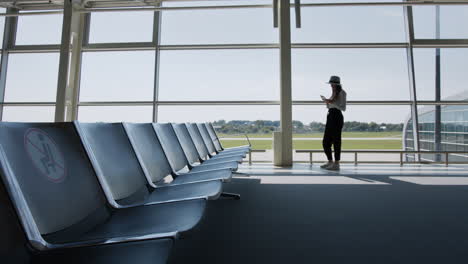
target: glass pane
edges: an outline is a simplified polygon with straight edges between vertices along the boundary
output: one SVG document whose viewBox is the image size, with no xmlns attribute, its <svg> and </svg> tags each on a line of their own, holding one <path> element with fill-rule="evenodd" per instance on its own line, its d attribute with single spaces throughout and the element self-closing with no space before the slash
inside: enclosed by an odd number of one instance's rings
<svg viewBox="0 0 468 264">
<path fill-rule="evenodd" d="M 441 122 L 440 127 L 440 140 L 441 144 L 439 150 L 442 151 L 468 151 L 468 106 L 464 105 L 445 105 L 440 107 Z M 437 135 L 436 130 L 436 114 L 437 108 L 434 106 L 426 106 L 418 109 L 419 113 L 420 145 L 421 150 L 428 150 L 430 151 L 437 150 L 436 145 L 436 139 Z M 423 160 L 436 161 L 445 161 L 445 155 L 425 154 L 421 156 Z M 468 157 L 466 153 L 460 154 L 449 154 L 449 161 L 467 161 Z"/>
<path fill-rule="evenodd" d="M 435 30 L 436 26 L 435 21 L 435 6 L 413 6 L 413 12 L 414 30 L 415 38 L 420 39 L 435 39 Z"/>
<path fill-rule="evenodd" d="M 435 106 L 424 106 L 422 107 L 418 107 L 418 114 L 419 136 L 420 150 L 425 151 L 432 151 L 436 150 L 435 147 L 435 110 Z M 420 156 L 422 160 L 434 160 L 435 154 L 425 154 Z"/>
<path fill-rule="evenodd" d="M 18 16 L 18 27 L 16 39 L 16 44 L 18 45 L 53 44 L 60 44 L 61 42 L 62 25 L 63 21 L 63 15 L 39 15 L 35 16 Z"/>
<path fill-rule="evenodd" d="M 385 131 L 387 124 L 395 124 L 402 125 L 410 116 L 410 107 L 403 105 L 377 105 L 373 106 L 369 105 L 348 105 L 346 111 L 343 112 L 344 122 L 376 123 L 380 126 L 361 126 L 363 127 L 356 126 L 344 127 L 345 130 L 361 132 Z M 328 110 L 325 105 L 312 105 L 308 106 L 302 105 L 293 105 L 293 120 L 300 121 L 305 124 L 309 124 L 312 122 L 317 122 L 325 124 L 327 116 Z M 395 126 L 389 126 L 388 129 L 395 130 Z"/>
<path fill-rule="evenodd" d="M 5 24 L 5 17 L 0 17 L 0 41 L 3 41 L 4 28 Z M 5 13 L 6 11 L 6 9 L 4 8 L 0 8 L 0 12 L 2 13 Z"/>
<path fill-rule="evenodd" d="M 291 23 L 292 27 L 291 34 L 292 43 L 322 43 L 345 42 L 353 43 L 366 42 L 405 42 L 405 32 L 403 10 L 401 7 L 360 7 L 303 7 L 301 10 L 301 21 L 302 25 L 300 29 L 295 28 L 295 12 L 291 11 Z"/>
<path fill-rule="evenodd" d="M 27 54 L 10 54 L 7 75 L 5 98 L 5 102 L 56 102 L 56 94 L 58 73 L 59 55 L 58 53 L 29 53 Z"/>
<path fill-rule="evenodd" d="M 402 135 L 404 139 L 403 141 L 403 145 L 405 150 L 414 150 L 414 144 L 413 131 L 412 127 L 413 127 L 412 123 L 412 119 L 410 118 L 405 122 L 403 130 L 403 135 Z M 410 155 L 410 156 L 414 156 L 412 155 Z"/>
<path fill-rule="evenodd" d="M 441 88 L 441 95 L 443 99 L 448 100 L 468 100 L 468 75 L 466 74 L 466 70 L 468 67 L 468 49 L 441 49 L 441 77 L 442 81 Z"/>
<path fill-rule="evenodd" d="M 160 69 L 159 100 L 167 100 L 171 101 L 184 100 L 279 100 L 279 55 L 277 50 L 200 50 L 198 51 L 161 51 Z"/>
<path fill-rule="evenodd" d="M 451 49 L 441 49 L 440 52 L 441 69 L 440 73 L 441 83 L 441 100 L 468 100 L 468 77 L 465 72 L 465 70 L 468 66 L 468 49 L 464 48 L 453 48 Z M 419 100 L 435 100 L 436 74 L 435 68 L 436 56 L 436 49 L 415 49 L 415 70 L 416 76 L 417 96 Z"/>
<path fill-rule="evenodd" d="M 464 25 L 468 25 L 468 6 L 441 6 L 441 38 L 457 38 L 468 39 L 468 28 Z"/>
<path fill-rule="evenodd" d="M 164 1 L 163 4 L 166 7 L 172 7 L 195 6 L 203 6 L 236 5 L 271 5 L 273 1 L 269 0 L 234 0 L 236 1 L 230 0 L 215 0 L 203 1 L 192 0 L 188 1 Z M 319 0 L 321 1 L 313 0 L 302 0 L 300 4 L 311 3 L 320 3 L 353 2 L 362 2 L 362 0 L 339 0 L 341 1 L 333 0 Z M 400 2 L 403 0 L 374 0 L 371 2 Z M 291 0 L 289 3 L 294 4 L 294 0 Z"/>
<path fill-rule="evenodd" d="M 415 75 L 417 95 L 417 100 L 435 100 L 435 49 L 414 49 L 414 57 Z"/>
<path fill-rule="evenodd" d="M 341 77 L 343 88 L 347 93 L 347 100 L 409 100 L 409 87 L 406 54 L 405 50 L 401 49 L 292 49 L 292 64 L 293 100 L 320 100 L 320 94 L 328 97 L 331 93 L 330 87 L 327 83 L 331 75 L 337 75 Z"/>
<path fill-rule="evenodd" d="M 123 42 L 152 42 L 153 33 L 153 18 L 154 12 L 118 12 L 100 13 L 92 13 L 90 27 L 90 43 L 100 43 Z"/>
<path fill-rule="evenodd" d="M 468 39 L 468 28 L 465 26 L 460 26 L 468 24 L 468 6 L 440 6 L 440 38 L 445 39 Z M 436 6 L 417 6 L 413 7 L 414 19 L 415 37 L 419 39 L 432 39 L 436 38 Z"/>
<path fill-rule="evenodd" d="M 271 5 L 271 0 L 234 0 L 236 1 L 228 0 L 220 0 L 200 1 L 192 0 L 190 1 L 164 1 L 163 4 L 164 7 L 174 7 L 195 6 L 212 6 L 239 5 L 253 5 L 264 4 Z"/>
<path fill-rule="evenodd" d="M 81 76 L 80 101 L 153 101 L 154 79 L 154 71 L 155 51 L 132 51 L 130 52 L 91 52 L 83 53 L 82 71 Z"/>
<path fill-rule="evenodd" d="M 351 3 L 356 2 L 361 3 L 364 1 L 360 0 L 321 0 L 320 1 L 314 0 L 302 0 L 301 3 L 301 4 L 308 3 Z M 388 0 L 390 1 L 384 0 L 374 0 L 368 2 L 400 2 L 403 0 Z M 294 3 L 294 0 L 291 0 L 290 3 Z"/>
<path fill-rule="evenodd" d="M 165 45 L 176 44 L 215 44 L 238 43 L 278 43 L 278 30 L 273 27 L 273 13 L 271 9 L 267 8 L 261 8 L 259 9 L 231 9 L 197 10 L 171 11 L 163 12 L 162 20 L 161 43 Z"/>
<path fill-rule="evenodd" d="M 17 122 L 53 122 L 55 113 L 55 107 L 51 106 L 4 106 L 3 111 L 3 116 L 2 121 Z"/>
<path fill-rule="evenodd" d="M 177 123 L 182 122 L 211 122 L 221 120 L 229 121 L 232 120 L 247 120 L 251 121 L 260 120 L 279 120 L 279 106 L 252 106 L 248 105 L 242 106 L 227 106 L 216 105 L 212 106 L 159 106 L 158 111 L 158 122 L 173 122 Z"/>
<path fill-rule="evenodd" d="M 153 106 L 80 106 L 79 109 L 78 120 L 84 122 L 152 122 L 152 112 Z"/>
</svg>

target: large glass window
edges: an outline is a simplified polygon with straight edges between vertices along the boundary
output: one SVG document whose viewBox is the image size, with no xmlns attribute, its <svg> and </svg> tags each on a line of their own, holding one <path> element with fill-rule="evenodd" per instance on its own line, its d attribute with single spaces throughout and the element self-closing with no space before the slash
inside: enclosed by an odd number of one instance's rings
<svg viewBox="0 0 468 264">
<path fill-rule="evenodd" d="M 153 33 L 153 18 L 154 12 L 144 12 L 140 11 L 138 12 L 103 12 L 105 13 L 96 12 L 91 15 L 90 32 L 90 36 L 89 43 L 131 42 L 152 42 Z"/>
<path fill-rule="evenodd" d="M 277 50 L 199 50 L 197 51 L 162 51 L 160 65 L 159 100 L 173 101 L 184 100 L 191 101 L 200 100 L 204 101 L 217 100 L 223 101 L 236 100 L 279 100 L 279 56 Z"/>
<path fill-rule="evenodd" d="M 58 75 L 59 53 L 39 53 L 35 54 L 31 53 L 25 54 L 10 54 L 7 74 L 7 78 L 5 94 L 5 102 L 56 102 L 57 80 Z"/>
<path fill-rule="evenodd" d="M 155 70 L 154 66 L 155 56 L 155 51 L 133 51 L 129 52 L 87 52 L 83 54 L 80 95 L 80 101 L 152 101 L 154 88 L 154 74 Z"/>
<path fill-rule="evenodd" d="M 403 10 L 401 7 L 303 7 L 301 10 L 301 28 L 295 29 L 295 11 L 291 12 L 291 38 L 293 43 L 332 43 L 337 42 L 341 43 L 346 42 L 350 43 L 369 42 L 405 42 L 405 36 Z"/>
<path fill-rule="evenodd" d="M 51 106 L 3 106 L 3 114 L 2 121 L 15 122 L 54 122 L 55 107 Z"/>
<path fill-rule="evenodd" d="M 292 62 L 293 100 L 320 100 L 320 94 L 328 97 L 331 93 L 330 87 L 327 83 L 331 75 L 337 75 L 341 77 L 344 90 L 347 91 L 347 100 L 409 100 L 409 89 L 406 53 L 404 49 L 293 49 L 292 54 Z"/>
<path fill-rule="evenodd" d="M 78 120 L 85 122 L 152 122 L 152 106 L 80 106 L 79 111 Z"/>
<path fill-rule="evenodd" d="M 34 16 L 18 16 L 18 26 L 16 38 L 16 45 L 28 45 L 51 44 L 60 44 L 61 42 L 62 25 L 63 21 L 63 15 L 38 15 Z"/>
</svg>

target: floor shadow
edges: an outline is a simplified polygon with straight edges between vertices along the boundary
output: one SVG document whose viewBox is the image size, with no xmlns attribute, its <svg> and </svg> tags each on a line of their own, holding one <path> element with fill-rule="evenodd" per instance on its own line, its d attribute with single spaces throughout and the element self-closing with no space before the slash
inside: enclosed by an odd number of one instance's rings
<svg viewBox="0 0 468 264">
<path fill-rule="evenodd" d="M 228 200 L 213 201 L 209 203 L 205 219 L 198 230 L 189 238 L 177 241 L 171 263 L 327 263 L 468 263 L 468 186 L 428 186 L 413 184 L 365 185 L 325 185 L 259 184 L 251 179 L 234 179 L 232 183 L 226 184 L 225 191 L 239 193 L 243 196 L 240 201 Z"/>
</svg>

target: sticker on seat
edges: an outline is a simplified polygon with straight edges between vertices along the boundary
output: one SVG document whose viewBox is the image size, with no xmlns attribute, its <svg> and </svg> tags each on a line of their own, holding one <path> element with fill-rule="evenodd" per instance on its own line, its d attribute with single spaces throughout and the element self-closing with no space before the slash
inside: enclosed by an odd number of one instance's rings
<svg viewBox="0 0 468 264">
<path fill-rule="evenodd" d="M 50 180 L 56 183 L 61 182 L 65 179 L 66 173 L 66 169 L 64 157 L 57 145 L 47 133 L 37 128 L 33 128 L 26 131 L 24 138 L 24 147 L 36 169 L 38 170 Z"/>
</svg>

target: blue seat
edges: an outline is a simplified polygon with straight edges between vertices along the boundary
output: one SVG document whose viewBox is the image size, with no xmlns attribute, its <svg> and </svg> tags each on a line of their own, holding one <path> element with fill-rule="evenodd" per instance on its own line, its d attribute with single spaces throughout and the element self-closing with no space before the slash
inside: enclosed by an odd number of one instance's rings
<svg viewBox="0 0 468 264">
<path fill-rule="evenodd" d="M 203 123 L 196 123 L 197 127 L 209 152 L 209 154 L 213 156 L 232 157 L 245 157 L 246 153 L 245 151 L 226 151 L 228 152 L 220 151 L 222 152 L 217 151 L 212 139 L 211 138 L 208 132 L 208 131 Z"/>
<path fill-rule="evenodd" d="M 212 164 L 220 165 L 222 164 L 226 166 L 230 166 L 234 160 L 236 163 L 230 168 L 236 171 L 238 167 L 237 163 L 241 163 L 242 159 L 241 157 L 214 159 L 205 160 L 201 159 L 200 155 L 190 134 L 185 124 L 172 124 L 180 143 L 183 150 L 186 155 L 187 159 L 192 167 L 197 167 L 201 164 L 206 165 L 214 165 Z"/>
<path fill-rule="evenodd" d="M 153 126 L 151 123 L 139 124 L 131 124 L 125 123 L 124 125 L 131 142 L 143 168 L 150 177 L 150 181 L 156 186 L 167 186 L 165 179 L 167 175 L 172 175 L 173 181 L 168 184 L 173 186 L 196 182 L 211 182 L 213 181 L 218 182 L 221 180 L 229 180 L 230 172 L 225 169 L 200 173 L 176 173 L 172 168 L 170 161 L 166 155 Z M 170 151 L 170 157 L 175 158 L 174 153 Z M 174 160 L 173 164 L 177 164 Z"/>
<path fill-rule="evenodd" d="M 140 263 L 165 263 L 175 238 L 191 230 L 199 224 L 207 204 L 205 199 L 115 209 L 109 202 L 108 192 L 104 191 L 88 157 L 73 123 L 0 123 L 0 163 L 1 181 L 4 186 L 24 232 L 30 253 L 36 258 L 53 259 L 62 256 L 78 256 L 68 262 L 79 261 L 79 257 L 89 252 L 87 263 L 95 263 L 121 255 L 123 258 L 136 254 L 142 258 Z M 145 259 L 143 252 L 150 258 L 156 253 L 160 256 L 153 259 Z M 117 256 L 108 256 L 108 252 L 115 252 Z"/>
<path fill-rule="evenodd" d="M 152 240 L 138 241 L 130 243 L 120 243 L 116 244 L 82 248 L 76 248 L 72 250 L 54 250 L 50 252 L 43 252 L 33 258 L 30 264 L 52 264 L 56 263 L 85 264 L 97 264 L 120 263 L 136 263 L 141 264 L 166 263 L 172 248 L 172 241 L 169 239 L 159 239 L 157 240 Z M 18 263 L 17 261 L 11 263 Z"/>
<path fill-rule="evenodd" d="M 238 146 L 237 147 L 225 148 L 222 147 L 221 142 L 214 128 L 212 123 L 204 123 L 205 126 L 214 144 L 217 151 L 219 152 L 223 151 L 227 152 L 232 151 L 238 152 L 239 151 L 247 153 L 250 151 L 251 147 L 250 140 L 248 145 Z"/>
<path fill-rule="evenodd" d="M 124 126 L 120 123 L 82 123 L 74 122 L 99 178 L 106 186 L 113 199 L 117 204 L 116 206 L 125 206 L 147 204 L 153 204 L 196 199 L 214 199 L 218 198 L 222 190 L 222 184 L 221 180 L 208 182 L 198 183 L 182 186 L 164 185 L 166 186 L 157 186 L 156 183 L 161 179 L 170 174 L 167 171 L 167 166 L 164 159 L 153 159 L 151 167 L 146 163 L 139 164 L 141 160 L 135 152 Z M 151 138 L 142 137 L 136 140 L 140 143 L 138 146 L 141 151 L 151 151 L 150 146 L 147 142 L 141 142 L 137 140 L 155 140 L 155 135 Z M 127 125 L 130 131 L 130 125 Z"/>
<path fill-rule="evenodd" d="M 175 181 L 187 181 L 192 182 L 194 178 L 198 181 L 203 180 L 222 179 L 225 181 L 229 181 L 232 177 L 232 167 L 237 166 L 237 162 L 233 161 L 228 165 L 215 165 L 217 164 L 207 165 L 191 166 L 188 160 L 173 128 L 172 124 L 168 123 L 152 123 L 157 136 L 173 170 L 176 178 Z"/>
<path fill-rule="evenodd" d="M 245 157 L 240 155 L 232 156 L 215 155 L 215 156 L 210 155 L 209 151 L 203 139 L 199 129 L 198 128 L 197 124 L 193 123 L 187 123 L 185 124 L 196 147 L 201 159 L 204 160 L 211 160 L 214 162 L 219 160 L 219 161 L 223 160 L 223 161 L 232 159 L 237 161 L 241 160 Z"/>
</svg>

